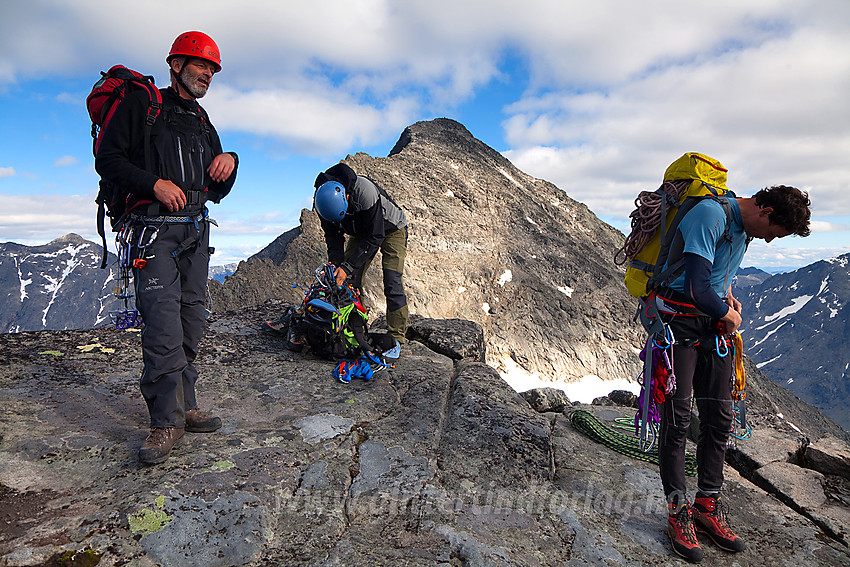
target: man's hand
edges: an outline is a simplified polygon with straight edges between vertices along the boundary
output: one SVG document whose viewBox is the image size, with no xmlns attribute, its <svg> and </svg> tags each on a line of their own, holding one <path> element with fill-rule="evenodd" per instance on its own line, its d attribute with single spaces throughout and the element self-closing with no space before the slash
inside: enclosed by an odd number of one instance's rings
<svg viewBox="0 0 850 567">
<path fill-rule="evenodd" d="M 159 202 L 163 204 L 169 212 L 177 211 L 185 207 L 186 203 L 186 196 L 179 187 L 169 180 L 159 179 L 155 184 L 153 191 L 155 196 Z"/>
<path fill-rule="evenodd" d="M 216 156 L 207 170 L 213 181 L 219 182 L 223 182 L 229 178 L 233 171 L 236 165 L 234 157 L 229 153 L 223 153 Z"/>
<path fill-rule="evenodd" d="M 726 314 L 721 320 L 723 324 L 723 334 L 731 335 L 737 331 L 742 322 L 742 318 L 739 312 L 740 311 L 730 306 Z M 738 309 L 740 309 L 740 304 L 738 301 Z"/>
<path fill-rule="evenodd" d="M 737 330 L 742 322 L 742 304 L 732 295 L 731 286 L 728 291 L 727 295 L 724 299 L 724 303 L 729 307 L 727 314 L 721 319 L 723 326 L 723 334 L 734 334 Z"/>
<path fill-rule="evenodd" d="M 727 306 L 728 306 L 739 314 L 742 313 L 742 304 L 736 298 L 732 296 L 731 289 L 727 296 L 724 300 Z"/>
<path fill-rule="evenodd" d="M 336 267 L 334 274 L 337 287 L 338 286 L 342 286 L 348 276 L 347 272 L 341 267 Z"/>
</svg>

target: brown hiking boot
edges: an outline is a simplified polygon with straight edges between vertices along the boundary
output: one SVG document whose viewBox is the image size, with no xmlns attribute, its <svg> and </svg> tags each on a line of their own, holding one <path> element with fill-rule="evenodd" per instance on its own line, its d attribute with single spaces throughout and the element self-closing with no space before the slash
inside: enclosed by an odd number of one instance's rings
<svg viewBox="0 0 850 567">
<path fill-rule="evenodd" d="M 192 409 L 185 412 L 185 430 L 189 432 L 197 433 L 214 432 L 222 426 L 221 418 L 207 414 L 198 409 Z"/>
<path fill-rule="evenodd" d="M 699 563 L 703 558 L 703 552 L 697 540 L 693 520 L 692 508 L 686 503 L 677 509 L 677 505 L 676 504 L 668 504 L 668 520 L 667 533 L 670 538 L 674 552 L 688 561 L 694 563 Z"/>
<path fill-rule="evenodd" d="M 184 434 L 184 429 L 180 428 L 172 428 L 152 428 L 146 440 L 139 450 L 139 460 L 144 463 L 151 464 L 157 464 L 166 460 L 169 455 L 171 450 L 176 443 Z"/>
<path fill-rule="evenodd" d="M 696 529 L 709 535 L 716 545 L 725 551 L 740 552 L 746 548 L 744 541 L 736 534 L 732 530 L 727 521 L 724 507 L 719 496 L 713 497 L 697 497 L 694 503 L 693 510 Z"/>
</svg>

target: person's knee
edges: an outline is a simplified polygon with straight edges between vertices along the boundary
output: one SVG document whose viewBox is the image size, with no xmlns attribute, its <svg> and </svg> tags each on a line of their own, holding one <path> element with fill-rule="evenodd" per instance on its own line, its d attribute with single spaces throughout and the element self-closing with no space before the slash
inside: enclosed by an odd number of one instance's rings
<svg viewBox="0 0 850 567">
<path fill-rule="evenodd" d="M 403 287 L 402 274 L 396 271 L 385 269 L 383 274 L 384 286 L 384 292 L 387 302 L 387 312 L 396 311 L 407 305 L 406 296 Z"/>
</svg>

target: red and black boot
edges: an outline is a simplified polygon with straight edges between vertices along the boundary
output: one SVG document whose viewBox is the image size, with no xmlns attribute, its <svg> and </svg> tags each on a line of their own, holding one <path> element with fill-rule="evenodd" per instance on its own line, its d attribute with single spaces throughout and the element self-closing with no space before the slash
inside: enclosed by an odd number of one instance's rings
<svg viewBox="0 0 850 567">
<path fill-rule="evenodd" d="M 744 541 L 736 534 L 731 529 L 726 518 L 726 514 L 719 495 L 711 497 L 702 497 L 698 495 L 695 499 L 693 511 L 695 525 L 698 530 L 707 534 L 717 546 L 724 550 L 732 552 L 742 552 L 746 547 Z"/>
<path fill-rule="evenodd" d="M 694 525 L 692 508 L 686 503 L 681 506 L 677 506 L 674 502 L 668 505 L 668 520 L 667 533 L 670 538 L 674 552 L 688 561 L 694 563 L 700 562 L 703 558 L 703 553 L 696 536 Z"/>
</svg>

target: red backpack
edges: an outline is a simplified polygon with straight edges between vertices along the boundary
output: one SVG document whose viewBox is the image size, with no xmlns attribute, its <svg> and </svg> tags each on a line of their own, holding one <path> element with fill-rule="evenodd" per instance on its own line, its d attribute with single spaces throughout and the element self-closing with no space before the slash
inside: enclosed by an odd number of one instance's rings
<svg viewBox="0 0 850 567">
<path fill-rule="evenodd" d="M 145 152 L 146 170 L 151 170 L 151 158 L 148 150 L 152 125 L 162 110 L 162 95 L 156 87 L 152 76 L 146 76 L 120 65 L 115 65 L 106 72 L 101 72 L 102 77 L 94 85 L 86 100 L 86 106 L 92 121 L 93 155 L 97 155 L 103 132 L 120 104 L 132 91 L 142 89 L 148 93 L 149 104 L 145 124 Z M 106 267 L 107 250 L 104 226 L 104 219 L 108 215 L 113 231 L 117 231 L 125 219 L 127 201 L 130 193 L 108 181 L 101 178 L 98 194 L 95 201 L 98 205 L 97 225 L 98 233 L 102 237 L 103 253 L 101 268 Z"/>
</svg>

